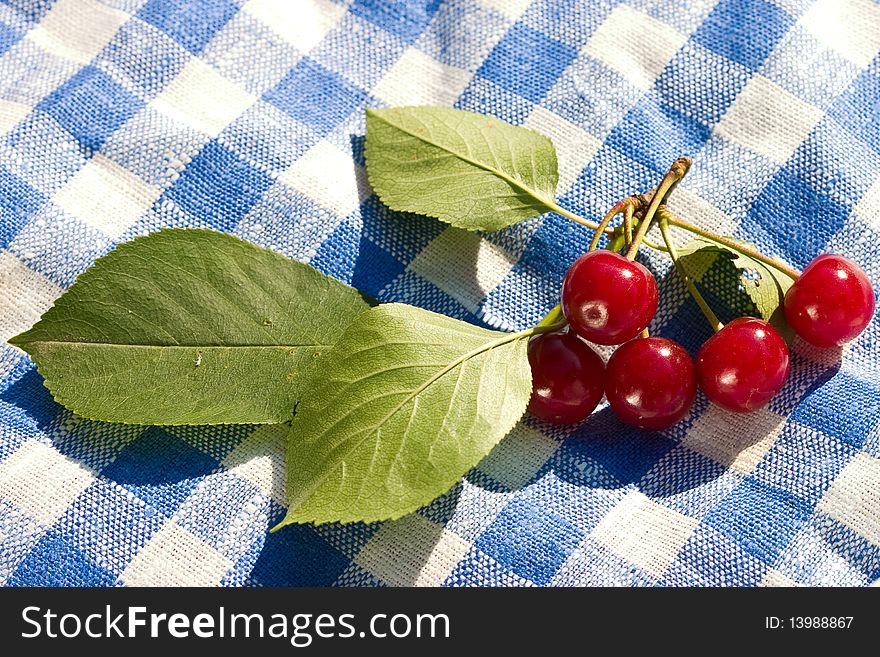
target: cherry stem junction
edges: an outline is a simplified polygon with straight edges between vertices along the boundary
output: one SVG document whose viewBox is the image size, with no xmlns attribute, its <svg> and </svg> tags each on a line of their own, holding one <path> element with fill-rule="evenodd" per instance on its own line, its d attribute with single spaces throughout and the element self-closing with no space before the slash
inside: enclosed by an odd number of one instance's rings
<svg viewBox="0 0 880 657">
<path fill-rule="evenodd" d="M 653 194 L 649 205 L 626 254 L 627 259 L 634 260 L 639 247 L 643 240 L 650 226 L 652 220 L 657 210 L 665 201 L 667 197 L 689 170 L 692 160 L 687 157 L 681 157 L 674 162 Z"/>
</svg>

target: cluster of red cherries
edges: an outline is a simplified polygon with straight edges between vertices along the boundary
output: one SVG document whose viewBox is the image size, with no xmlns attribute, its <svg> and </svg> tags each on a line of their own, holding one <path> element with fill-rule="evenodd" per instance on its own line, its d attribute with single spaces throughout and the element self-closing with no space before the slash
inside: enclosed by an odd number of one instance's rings
<svg viewBox="0 0 880 657">
<path fill-rule="evenodd" d="M 762 407 L 783 388 L 791 366 L 787 344 L 777 330 L 765 320 L 744 316 L 727 323 L 700 347 L 695 362 L 679 343 L 663 337 L 640 337 L 658 309 L 657 283 L 648 268 L 613 251 L 596 250 L 579 257 L 568 270 L 562 287 L 561 304 L 568 328 L 532 337 L 527 351 L 533 375 L 533 392 L 528 410 L 537 418 L 556 424 L 576 424 L 590 416 L 605 394 L 612 410 L 623 423 L 646 430 L 664 430 L 684 418 L 695 400 L 698 385 L 710 401 L 732 412 L 750 412 Z M 839 255 L 827 254 L 814 258 L 788 290 L 784 299 L 784 314 L 789 325 L 802 340 L 822 348 L 839 346 L 857 337 L 871 321 L 875 308 L 875 294 L 865 273 L 856 263 Z M 619 345 L 607 363 L 585 341 L 601 345 Z"/>
</svg>

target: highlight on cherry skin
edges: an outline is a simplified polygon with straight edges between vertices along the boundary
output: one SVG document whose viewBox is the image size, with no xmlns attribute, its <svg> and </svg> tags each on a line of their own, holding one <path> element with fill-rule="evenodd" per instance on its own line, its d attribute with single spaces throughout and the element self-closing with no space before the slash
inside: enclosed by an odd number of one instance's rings
<svg viewBox="0 0 880 657">
<path fill-rule="evenodd" d="M 606 372 L 606 396 L 615 415 L 625 424 L 642 429 L 656 431 L 669 428 L 685 417 L 693 404 L 697 389 L 697 381 L 693 362 L 687 351 L 675 341 L 660 337 L 648 337 L 630 341 L 617 349 L 608 362 Z"/>
<path fill-rule="evenodd" d="M 578 258 L 567 271 L 563 284 L 561 298 L 563 313 L 573 331 L 588 341 L 602 345 L 618 345 L 632 339 L 648 326 L 658 307 L 658 293 L 656 281 L 650 271 L 639 263 L 629 260 L 617 253 L 605 250 L 595 250 L 587 253 Z"/>
<path fill-rule="evenodd" d="M 532 372 L 533 390 L 528 409 L 536 418 L 555 424 L 576 424 L 587 418 L 603 398 L 605 379 L 605 365 L 601 357 L 575 334 L 568 331 L 562 331 L 534 336 L 528 344 L 528 356 Z"/>
<path fill-rule="evenodd" d="M 799 337 L 811 344 L 825 348 L 840 346 L 855 339 L 869 324 L 875 312 L 875 293 L 864 270 L 851 260 L 836 254 L 825 254 L 817 257 L 807 266 L 785 295 L 784 311 L 787 322 Z"/>
<path fill-rule="evenodd" d="M 750 412 L 765 406 L 783 387 L 788 376 L 790 365 L 789 351 L 783 338 L 767 321 L 751 317 L 741 317 L 730 322 L 705 342 L 698 352 L 696 360 L 697 377 L 700 387 L 709 400 L 721 407 L 733 412 Z"/>
</svg>

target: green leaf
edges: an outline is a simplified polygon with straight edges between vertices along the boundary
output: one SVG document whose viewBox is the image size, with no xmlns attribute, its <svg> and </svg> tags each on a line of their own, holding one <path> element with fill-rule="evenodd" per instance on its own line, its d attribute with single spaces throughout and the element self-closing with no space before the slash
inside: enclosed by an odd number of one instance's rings
<svg viewBox="0 0 880 657">
<path fill-rule="evenodd" d="M 531 130 L 513 126 L 494 118 L 466 111 L 436 107 L 405 107 L 389 109 L 367 109 L 365 157 L 369 181 L 381 200 L 393 210 L 427 215 L 464 229 L 494 231 L 553 210 L 558 175 L 555 149 L 550 139 Z"/>
<path fill-rule="evenodd" d="M 140 424 L 274 423 L 288 420 L 314 366 L 315 358 L 329 349 L 350 321 L 369 307 L 358 292 L 306 265 L 239 239 L 215 231 L 170 229 L 135 238 L 96 261 L 32 328 L 9 341 L 31 354 L 55 399 L 73 412 L 91 419 Z"/>
<path fill-rule="evenodd" d="M 532 388 L 527 352 L 528 333 L 503 333 L 479 328 L 451 318 L 403 304 L 388 304 L 367 311 L 351 324 L 331 352 L 322 358 L 321 377 L 299 404 L 291 429 L 287 459 L 289 512 L 281 524 L 394 520 L 415 510 L 449 490 L 511 430 L 525 411 Z"/>
<path fill-rule="evenodd" d="M 720 243 L 705 238 L 697 238 L 679 250 L 680 262 L 694 280 L 712 288 L 716 296 L 730 295 L 737 289 L 746 296 L 754 310 L 753 314 L 771 323 L 790 345 L 794 335 L 785 320 L 782 306 L 786 292 L 793 282 L 790 277 L 758 260 Z M 710 270 L 720 272 L 715 281 L 708 280 L 707 274 Z M 727 237 L 732 241 L 754 248 L 750 244 Z M 733 302 L 731 306 L 739 305 Z"/>
</svg>

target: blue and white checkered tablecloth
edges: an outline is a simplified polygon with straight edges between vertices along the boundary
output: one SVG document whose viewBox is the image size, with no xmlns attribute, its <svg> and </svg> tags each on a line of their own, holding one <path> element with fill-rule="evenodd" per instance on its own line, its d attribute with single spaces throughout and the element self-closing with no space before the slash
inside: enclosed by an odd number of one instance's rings
<svg viewBox="0 0 880 657">
<path fill-rule="evenodd" d="M 840 251 L 859 261 L 880 288 L 880 6 L 871 0 L 533 0 L 1 0 L 0 5 L 0 341 L 30 326 L 93 260 L 121 241 L 166 226 L 209 227 L 237 235 L 312 265 L 384 301 L 402 301 L 501 329 L 527 327 L 554 305 L 565 268 L 589 244 L 589 232 L 553 213 L 482 238 L 425 218 L 392 214 L 371 194 L 363 173 L 364 108 L 409 104 L 449 105 L 492 115 L 551 134 L 559 149 L 561 204 L 594 219 L 622 196 L 650 188 L 677 155 L 693 155 L 695 166 L 673 198 L 675 209 L 696 223 L 752 241 L 802 267 L 821 251 Z M 662 436 L 629 430 L 603 407 L 579 429 L 550 429 L 527 419 L 450 493 L 400 521 L 369 525 L 295 526 L 267 534 L 284 512 L 284 428 L 247 426 L 164 428 L 104 424 L 78 418 L 54 403 L 26 355 L 0 345 L 0 582 L 9 585 L 864 585 L 880 581 L 880 321 L 876 321 L 840 355 L 795 344 L 791 380 L 769 408 L 751 415 L 730 415 L 699 399 L 688 419 Z M 653 329 L 694 351 L 709 333 L 680 284 L 666 276 Z M 662 277 L 669 265 L 659 256 L 648 261 Z"/>
</svg>

